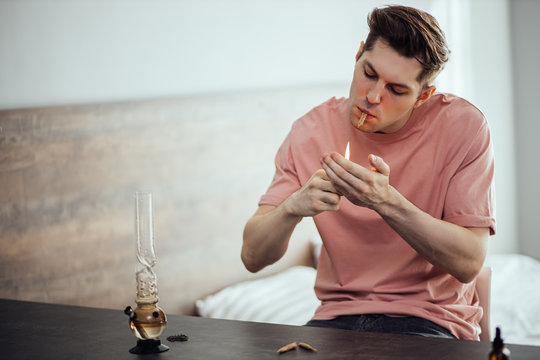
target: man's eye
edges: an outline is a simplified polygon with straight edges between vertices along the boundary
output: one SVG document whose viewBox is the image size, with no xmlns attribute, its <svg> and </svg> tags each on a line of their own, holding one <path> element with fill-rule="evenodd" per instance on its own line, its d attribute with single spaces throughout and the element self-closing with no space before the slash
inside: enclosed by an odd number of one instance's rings
<svg viewBox="0 0 540 360">
<path fill-rule="evenodd" d="M 395 87 L 390 87 L 390 91 L 396 95 L 403 95 L 407 92 L 403 91 L 399 91 L 394 88 Z"/>
<path fill-rule="evenodd" d="M 374 74 L 369 73 L 365 70 L 364 69 L 364 73 L 366 77 L 371 79 L 376 78 L 376 75 Z"/>
</svg>

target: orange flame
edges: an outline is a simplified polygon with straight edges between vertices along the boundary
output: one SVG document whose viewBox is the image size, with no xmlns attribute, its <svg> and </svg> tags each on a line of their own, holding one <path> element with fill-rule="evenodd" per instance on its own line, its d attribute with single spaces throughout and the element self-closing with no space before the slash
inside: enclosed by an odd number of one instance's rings
<svg viewBox="0 0 540 360">
<path fill-rule="evenodd" d="M 349 160 L 350 156 L 350 142 L 348 142 L 346 148 L 344 157 L 348 160 Z"/>
</svg>

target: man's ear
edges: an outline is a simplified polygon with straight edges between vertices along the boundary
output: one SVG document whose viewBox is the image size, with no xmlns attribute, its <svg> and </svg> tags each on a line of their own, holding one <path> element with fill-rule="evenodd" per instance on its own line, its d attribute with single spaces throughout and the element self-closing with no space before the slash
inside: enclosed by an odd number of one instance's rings
<svg viewBox="0 0 540 360">
<path fill-rule="evenodd" d="M 426 90 L 424 90 L 418 98 L 413 107 L 416 108 L 420 106 L 424 103 L 433 95 L 436 90 L 436 87 L 432 85 L 433 86 L 429 86 Z"/>
<path fill-rule="evenodd" d="M 357 62 L 362 54 L 364 46 L 364 41 L 362 41 L 360 45 L 359 49 L 356 55 L 356 60 Z"/>
</svg>

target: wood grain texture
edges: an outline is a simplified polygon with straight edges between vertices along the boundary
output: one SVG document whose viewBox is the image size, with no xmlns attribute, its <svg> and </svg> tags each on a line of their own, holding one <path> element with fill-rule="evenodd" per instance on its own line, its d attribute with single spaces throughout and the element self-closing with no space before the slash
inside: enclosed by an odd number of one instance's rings
<svg viewBox="0 0 540 360">
<path fill-rule="evenodd" d="M 415 360 L 421 359 L 470 360 L 488 360 L 492 346 L 490 342 L 433 338 L 411 335 L 354 331 L 301 326 L 279 325 L 229 320 L 207 319 L 192 316 L 168 315 L 167 325 L 160 339 L 171 350 L 155 355 L 135 356 L 127 351 L 135 345 L 135 338 L 129 329 L 127 318 L 122 311 L 4 300 L 0 300 L 0 324 L 2 357 L 8 359 L 38 359 L 42 360 L 85 359 L 113 359 L 117 360 L 148 359 L 166 360 L 171 359 L 231 359 L 235 360 L 294 359 L 338 359 Z M 536 360 L 540 358 L 540 347 L 534 346 L 507 344 L 513 359 Z M 280 355 L 276 352 L 280 347 L 294 341 L 307 343 L 319 349 L 316 353 L 300 348 Z M 166 340 L 170 335 L 186 334 L 190 339 L 185 342 L 171 342 Z"/>
<path fill-rule="evenodd" d="M 169 313 L 192 314 L 194 300 L 230 284 L 277 271 L 291 265 L 309 262 L 307 240 L 314 230 L 308 219 L 295 233 L 286 258 L 258 275 L 249 274 L 243 267 L 239 257 L 243 227 L 272 178 L 274 155 L 294 120 L 338 90 L 335 86 L 281 91 L 209 95 L 196 97 L 11 110 L 0 111 L 0 297 L 98 307 L 122 308 L 135 300 L 134 191 L 144 190 L 153 192 L 154 224 L 158 261 L 156 268 L 161 306 Z"/>
</svg>

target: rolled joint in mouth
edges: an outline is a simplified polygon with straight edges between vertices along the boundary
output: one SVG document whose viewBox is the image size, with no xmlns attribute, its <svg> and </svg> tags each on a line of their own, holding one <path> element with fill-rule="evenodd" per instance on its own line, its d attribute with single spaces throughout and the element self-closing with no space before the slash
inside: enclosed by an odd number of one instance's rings
<svg viewBox="0 0 540 360">
<path fill-rule="evenodd" d="M 366 117 L 367 117 L 367 113 L 366 112 L 362 112 L 362 114 L 357 123 L 356 127 L 359 128 L 361 127 L 364 122 Z"/>
</svg>

